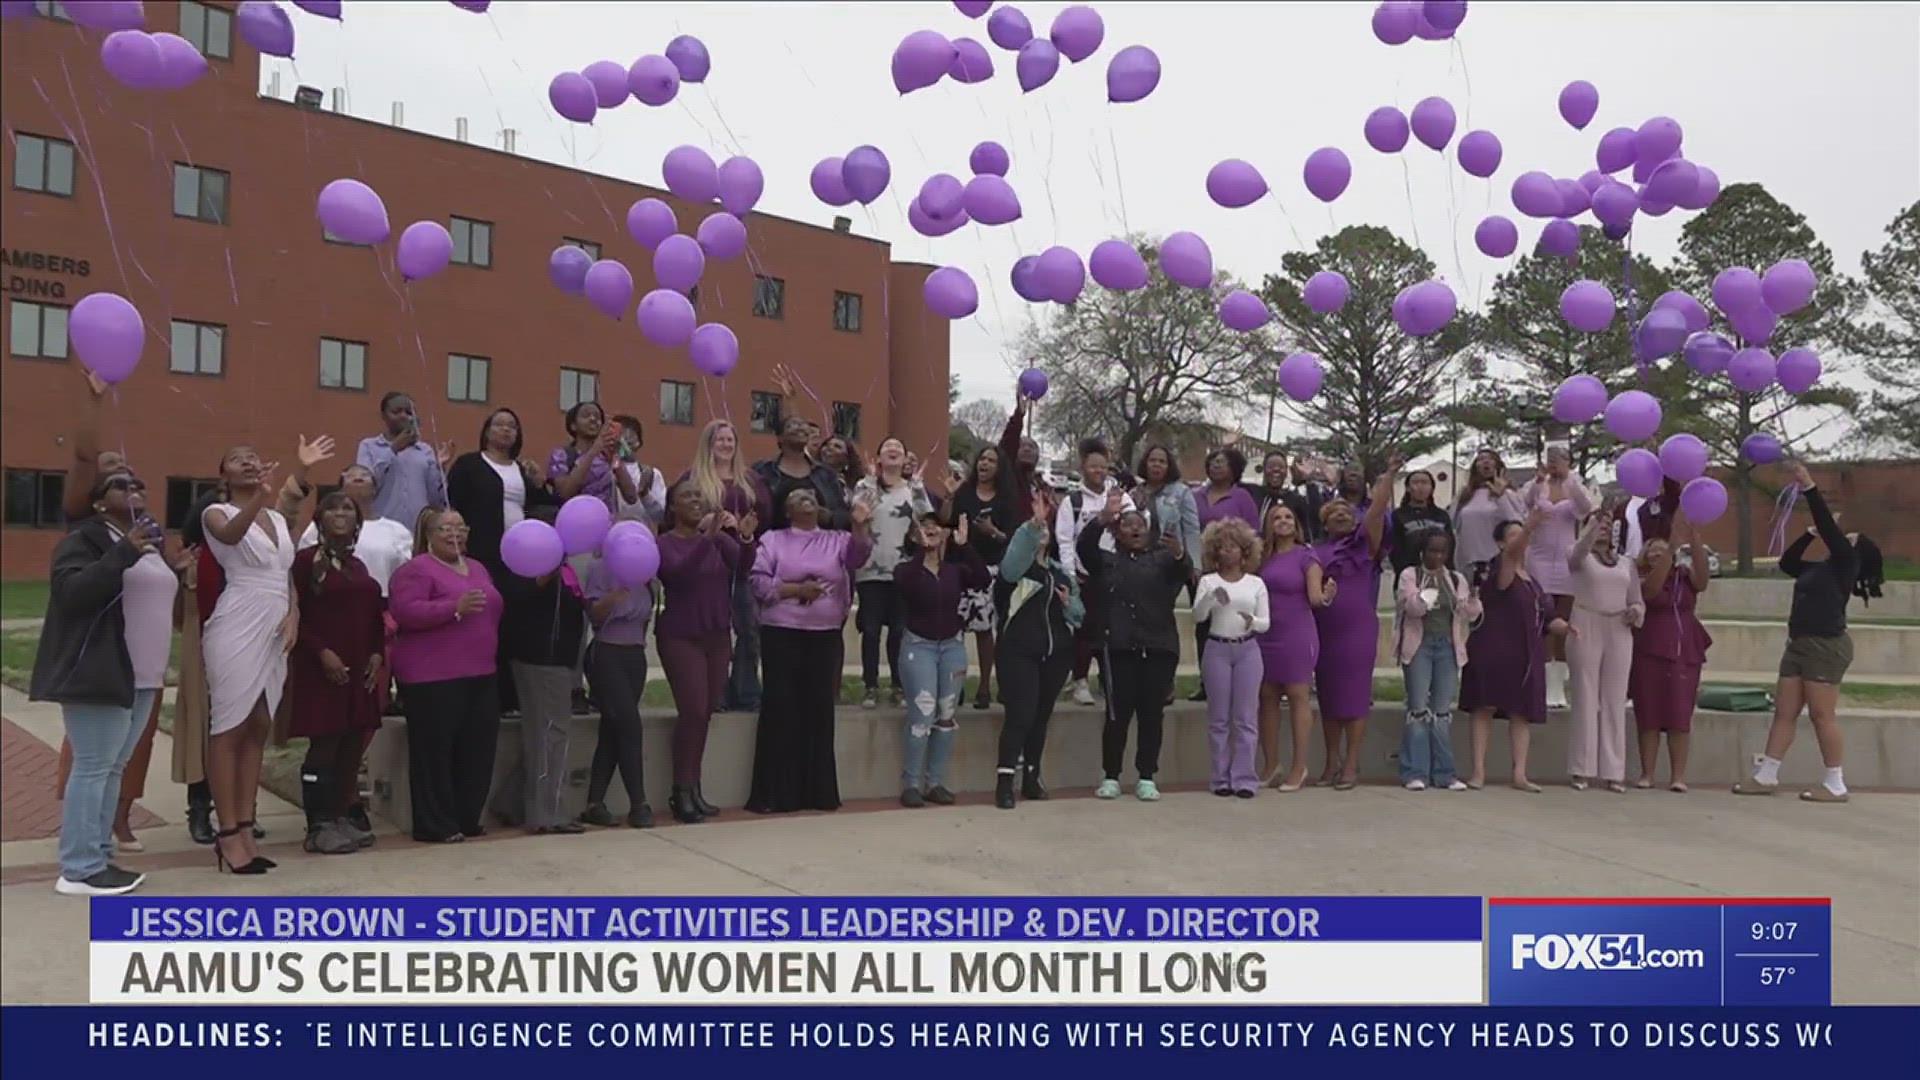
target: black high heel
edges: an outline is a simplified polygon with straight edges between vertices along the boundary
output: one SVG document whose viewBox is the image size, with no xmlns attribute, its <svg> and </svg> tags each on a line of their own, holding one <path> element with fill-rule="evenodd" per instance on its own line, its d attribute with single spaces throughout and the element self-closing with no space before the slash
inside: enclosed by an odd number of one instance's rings
<svg viewBox="0 0 1920 1080">
<path fill-rule="evenodd" d="M 255 822 L 250 820 L 237 824 L 236 829 L 250 829 L 254 838 L 259 839 L 266 835 L 265 830 L 259 827 Z M 259 864 L 263 868 L 262 872 L 278 867 L 278 863 L 263 856 L 256 856 L 249 865 Z"/>
<path fill-rule="evenodd" d="M 705 817 L 698 805 L 697 799 L 686 786 L 674 788 L 669 798 L 669 810 L 675 821 L 684 824 L 696 824 L 704 821 Z"/>
<path fill-rule="evenodd" d="M 264 875 L 270 867 L 262 865 L 263 859 L 256 858 L 247 864 L 237 866 L 231 863 L 225 855 L 221 840 L 239 835 L 245 827 L 237 827 L 216 832 L 213 846 L 216 854 L 216 867 L 219 872 L 229 872 L 239 875 Z"/>
<path fill-rule="evenodd" d="M 692 806 L 704 817 L 718 817 L 721 813 L 721 809 L 704 798 L 702 785 L 696 781 L 691 787 Z"/>
</svg>

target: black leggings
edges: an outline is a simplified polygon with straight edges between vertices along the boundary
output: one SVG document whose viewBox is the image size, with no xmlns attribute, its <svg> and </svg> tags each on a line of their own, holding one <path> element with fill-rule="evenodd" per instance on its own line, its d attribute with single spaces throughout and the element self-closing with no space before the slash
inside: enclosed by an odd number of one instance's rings
<svg viewBox="0 0 1920 1080">
<path fill-rule="evenodd" d="M 301 768 L 303 806 L 310 823 L 318 823 L 346 811 L 359 801 L 359 774 L 368 734 L 365 730 L 308 737 L 308 746 Z"/>
<path fill-rule="evenodd" d="M 443 841 L 455 835 L 480 835 L 491 785 L 500 724 L 497 681 L 492 674 L 403 685 L 407 717 L 412 820 L 413 838 L 429 842 Z"/>
<path fill-rule="evenodd" d="M 1152 779 L 1157 771 L 1163 738 L 1164 705 L 1172 686 L 1178 662 L 1177 655 L 1151 654 L 1139 651 L 1123 652 L 1108 650 L 1102 654 L 1103 679 L 1106 685 L 1107 714 L 1102 732 L 1102 759 L 1105 778 L 1119 780 L 1130 727 L 1138 719 L 1139 737 L 1135 761 L 1140 779 Z"/>
<path fill-rule="evenodd" d="M 892 581 L 864 581 L 856 583 L 863 681 L 867 690 L 874 691 L 879 687 L 879 659 L 883 629 L 890 685 L 896 690 L 902 686 L 898 673 L 898 663 L 904 619 L 904 606 Z"/>
<path fill-rule="evenodd" d="M 999 738 L 997 768 L 1000 773 L 1011 774 L 1022 759 L 1029 770 L 1038 771 L 1046 741 L 1047 729 L 1055 704 L 1072 668 L 1072 658 L 1064 655 L 1043 659 L 1003 654 L 997 658 L 1005 716 Z"/>
<path fill-rule="evenodd" d="M 600 714 L 597 743 L 591 762 L 587 801 L 589 805 L 602 805 L 617 767 L 628 798 L 629 814 L 646 804 L 640 702 L 648 674 L 645 645 L 610 644 L 595 641 L 587 651 L 587 673 Z"/>
</svg>

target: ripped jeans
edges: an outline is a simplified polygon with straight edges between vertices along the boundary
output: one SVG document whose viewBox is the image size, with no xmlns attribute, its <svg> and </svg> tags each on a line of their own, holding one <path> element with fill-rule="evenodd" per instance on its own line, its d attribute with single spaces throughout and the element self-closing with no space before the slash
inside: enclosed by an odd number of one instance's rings
<svg viewBox="0 0 1920 1080">
<path fill-rule="evenodd" d="M 944 640 L 929 640 L 906 631 L 901 644 L 899 670 L 906 704 L 903 771 L 901 781 L 903 790 L 923 790 L 942 785 L 957 729 L 956 713 L 963 694 L 968 661 L 963 634 Z"/>
</svg>

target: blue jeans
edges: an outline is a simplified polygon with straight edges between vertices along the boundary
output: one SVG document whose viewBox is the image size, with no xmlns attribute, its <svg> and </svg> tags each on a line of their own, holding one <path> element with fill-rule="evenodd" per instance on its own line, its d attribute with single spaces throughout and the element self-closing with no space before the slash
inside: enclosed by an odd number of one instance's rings
<svg viewBox="0 0 1920 1080">
<path fill-rule="evenodd" d="M 1445 787 L 1457 779 L 1450 731 L 1459 670 L 1451 636 L 1424 639 L 1411 661 L 1404 666 L 1407 716 L 1400 752 L 1400 776 L 1403 783 L 1417 779 L 1438 787 Z"/>
<path fill-rule="evenodd" d="M 734 637 L 730 672 L 725 690 L 723 711 L 744 712 L 758 712 L 762 695 L 759 672 L 760 644 L 757 601 L 753 597 L 747 569 L 743 567 L 734 577 L 731 584 L 730 599 Z"/>
<path fill-rule="evenodd" d="M 904 761 L 901 783 L 904 791 L 943 786 L 946 767 L 957 730 L 956 712 L 963 693 L 968 660 L 963 635 L 935 642 L 904 630 L 899 663 L 899 672 L 906 701 Z"/>
<path fill-rule="evenodd" d="M 66 736 L 72 748 L 73 760 L 64 791 L 59 847 L 62 876 L 71 881 L 81 881 L 106 868 L 113 851 L 112 825 L 119 801 L 122 774 L 138 743 L 159 689 L 136 690 L 131 708 L 88 704 L 63 704 L 61 708 Z"/>
</svg>

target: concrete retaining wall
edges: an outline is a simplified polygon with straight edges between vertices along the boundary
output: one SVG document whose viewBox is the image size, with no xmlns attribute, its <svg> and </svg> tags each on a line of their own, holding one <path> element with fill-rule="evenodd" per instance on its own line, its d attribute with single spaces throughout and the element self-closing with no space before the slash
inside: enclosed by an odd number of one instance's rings
<svg viewBox="0 0 1920 1080">
<path fill-rule="evenodd" d="M 841 711 L 835 741 L 842 799 L 884 798 L 898 795 L 903 731 L 899 710 Z M 1920 789 L 1920 717 L 1887 713 L 1842 714 L 1850 785 Z M 1763 746 L 1770 715 L 1700 712 L 1695 719 L 1689 780 L 1697 786 L 1727 785 L 1745 776 L 1752 758 Z M 756 717 L 728 713 L 714 719 L 705 760 L 704 783 L 708 799 L 728 809 L 742 806 L 750 790 Z M 1063 703 L 1052 721 L 1044 772 L 1049 785 L 1082 789 L 1099 781 L 1099 711 Z M 1206 782 L 1209 771 L 1205 709 L 1180 702 L 1169 711 L 1159 780 L 1170 785 Z M 405 722 L 390 718 L 369 751 L 376 811 L 404 830 L 410 829 Z M 965 709 L 946 783 L 957 792 L 991 791 L 1000 713 Z M 670 713 L 655 709 L 646 716 L 647 795 L 663 821 L 670 787 Z M 1376 780 L 1393 777 L 1401 724 L 1398 709 L 1377 707 L 1363 744 L 1362 777 Z M 518 821 L 519 723 L 507 720 L 501 731 L 494 792 L 497 820 Z M 571 813 L 583 808 L 598 720 L 590 717 L 572 717 L 567 796 Z M 1549 724 L 1534 729 L 1531 773 L 1543 783 L 1565 776 L 1566 715 L 1557 713 Z M 1817 782 L 1821 764 L 1810 729 L 1804 727 L 1782 771 L 1792 784 Z M 1488 763 L 1489 782 L 1503 782 L 1510 772 L 1505 722 L 1495 722 Z M 1461 718 L 1454 725 L 1455 752 L 1464 774 L 1469 758 L 1468 722 Z M 626 801 L 617 777 L 607 802 L 616 815 L 625 813 Z M 1313 771 L 1321 769 L 1320 735 L 1315 732 Z"/>
</svg>

